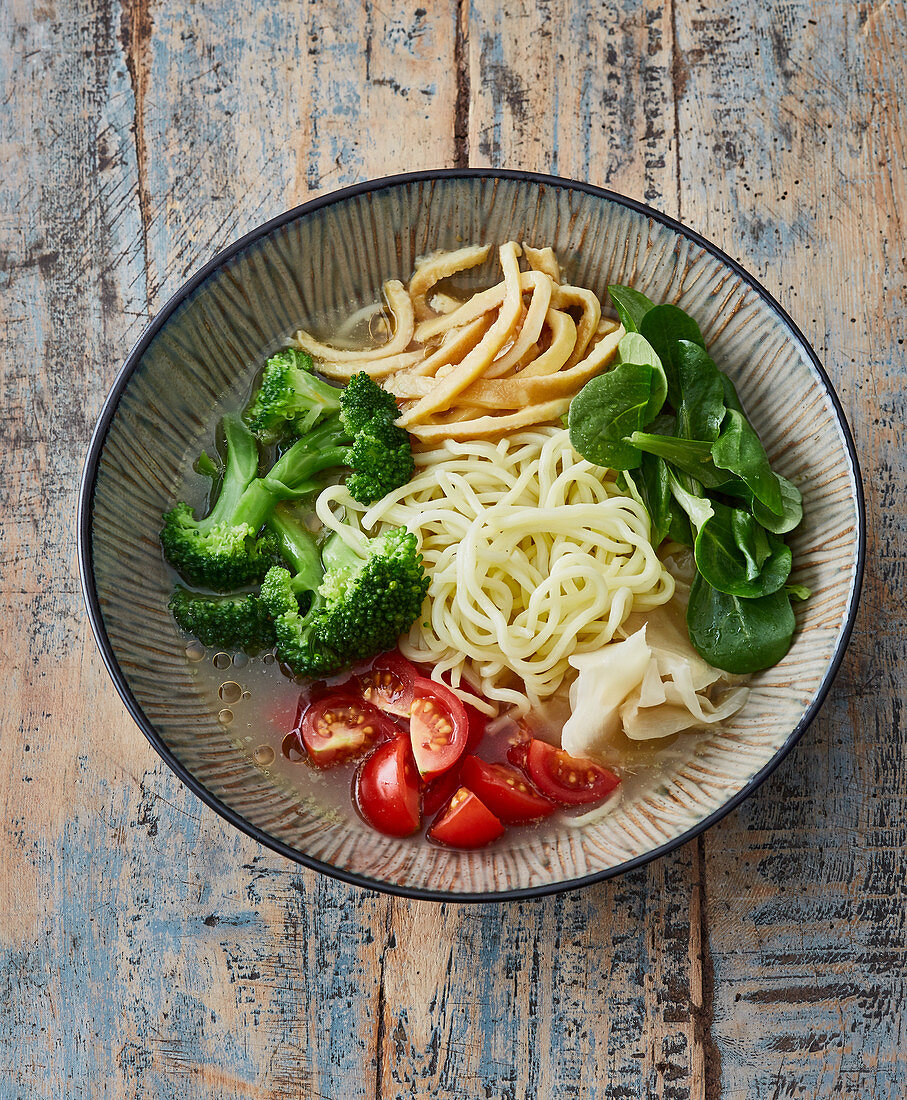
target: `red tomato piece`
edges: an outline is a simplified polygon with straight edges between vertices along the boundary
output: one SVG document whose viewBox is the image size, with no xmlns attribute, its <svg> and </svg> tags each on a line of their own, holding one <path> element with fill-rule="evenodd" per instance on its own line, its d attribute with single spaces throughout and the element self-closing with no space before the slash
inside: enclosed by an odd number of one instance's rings
<svg viewBox="0 0 907 1100">
<path fill-rule="evenodd" d="M 529 777 L 543 795 L 563 805 L 578 805 L 602 801 L 620 782 L 619 777 L 612 771 L 584 758 L 576 758 L 545 742 L 534 739 L 528 744 L 526 770 Z"/>
<path fill-rule="evenodd" d="M 475 757 L 467 757 L 464 761 L 461 770 L 462 783 L 481 799 L 484 805 L 504 823 L 517 823 L 533 821 L 549 815 L 557 808 L 555 804 L 535 790 L 521 773 L 508 765 L 488 763 Z"/>
<path fill-rule="evenodd" d="M 464 704 L 468 723 L 468 738 L 465 752 L 472 753 L 478 748 L 484 738 L 486 726 L 490 718 L 470 704 Z"/>
<path fill-rule="evenodd" d="M 357 697 L 337 694 L 320 699 L 306 710 L 300 733 L 311 763 L 317 768 L 327 768 L 347 761 L 364 754 L 379 740 L 387 736 L 387 725 L 377 709 Z"/>
<path fill-rule="evenodd" d="M 469 735 L 469 725 L 464 705 L 451 689 L 440 683 L 424 677 L 416 677 L 414 684 L 414 695 L 410 719 L 410 736 L 416 765 L 423 779 L 430 780 L 453 767 L 465 751 Z"/>
<path fill-rule="evenodd" d="M 380 745 L 362 764 L 357 774 L 354 787 L 354 802 L 364 820 L 376 830 L 386 835 L 401 837 L 410 835 L 419 829 L 421 822 L 418 780 L 408 740 L 404 734 Z"/>
<path fill-rule="evenodd" d="M 422 807 L 424 818 L 433 817 L 444 807 L 449 803 L 452 797 L 461 784 L 459 766 L 454 768 L 428 783 L 422 793 Z"/>
<path fill-rule="evenodd" d="M 474 793 L 461 786 L 454 795 L 447 809 L 429 829 L 428 836 L 439 843 L 458 848 L 471 849 L 483 847 L 499 837 L 505 831 L 502 823 L 482 802 Z"/>
<path fill-rule="evenodd" d="M 395 651 L 384 655 L 377 659 L 370 670 L 359 677 L 360 690 L 364 698 L 371 704 L 384 712 L 403 717 L 409 717 L 412 705 L 414 684 L 417 674 L 416 670 L 412 664 Z"/>
</svg>

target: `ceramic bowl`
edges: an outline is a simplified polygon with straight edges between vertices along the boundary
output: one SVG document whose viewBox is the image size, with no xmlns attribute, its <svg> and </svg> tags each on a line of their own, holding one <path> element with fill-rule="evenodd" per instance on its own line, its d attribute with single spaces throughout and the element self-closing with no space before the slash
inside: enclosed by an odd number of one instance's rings
<svg viewBox="0 0 907 1100">
<path fill-rule="evenodd" d="M 112 388 L 91 443 L 81 490 L 80 563 L 89 616 L 105 663 L 128 709 L 155 749 L 203 801 L 253 838 L 296 861 L 346 881 L 410 896 L 471 900 L 540 895 L 605 879 L 667 852 L 720 819 L 760 784 L 797 741 L 823 701 L 843 655 L 854 618 L 861 580 L 864 546 L 864 514 L 857 458 L 840 403 L 816 356 L 785 311 L 741 267 L 696 233 L 637 202 L 586 184 L 510 171 L 464 170 L 420 173 L 369 182 L 320 197 L 265 224 L 216 256 L 165 305 L 134 348 Z M 166 609 L 171 583 L 157 543 L 160 520 L 220 411 L 238 404 L 254 369 L 298 327 L 325 326 L 378 296 L 383 280 L 408 277 L 418 256 L 470 242 L 511 240 L 553 245 L 571 280 L 604 296 L 607 283 L 631 284 L 656 301 L 676 302 L 698 319 L 713 357 L 733 378 L 777 470 L 802 489 L 806 519 L 793 538 L 794 580 L 813 589 L 811 600 L 797 605 L 798 633 L 786 659 L 754 678 L 750 700 L 728 729 L 698 741 L 695 752 L 675 754 L 608 818 L 583 830 L 527 831 L 510 847 L 466 854 L 389 839 L 300 801 L 248 760 L 202 696 Z"/>
</svg>

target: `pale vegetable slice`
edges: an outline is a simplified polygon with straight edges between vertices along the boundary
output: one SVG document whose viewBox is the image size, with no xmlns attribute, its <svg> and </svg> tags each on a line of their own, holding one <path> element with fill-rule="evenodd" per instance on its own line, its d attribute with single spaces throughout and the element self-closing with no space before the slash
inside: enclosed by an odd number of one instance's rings
<svg viewBox="0 0 907 1100">
<path fill-rule="evenodd" d="M 707 699 L 703 700 L 696 694 L 693 698 L 699 701 L 699 714 L 692 712 L 685 695 L 669 682 L 665 685 L 666 699 L 663 704 L 650 707 L 641 707 L 633 692 L 619 711 L 625 735 L 632 740 L 644 741 L 664 738 L 682 732 L 715 724 L 732 716 L 744 705 L 749 694 L 746 688 L 738 687 L 727 692 L 718 704 L 713 704 Z"/>
<path fill-rule="evenodd" d="M 561 747 L 572 756 L 594 759 L 601 757 L 612 737 L 621 729 L 620 708 L 629 694 L 641 684 L 651 662 L 651 651 L 646 641 L 646 629 L 645 626 L 622 642 L 611 643 L 597 652 L 572 655 L 569 664 L 580 672 L 570 691 L 571 715 L 562 731 Z"/>
<path fill-rule="evenodd" d="M 740 710 L 749 694 L 746 688 L 734 687 L 715 702 L 703 692 L 729 677 L 705 663 L 692 649 L 688 641 L 675 635 L 671 606 L 679 603 L 675 600 L 651 615 L 638 630 L 621 642 L 613 642 L 597 652 L 570 657 L 570 664 L 580 672 L 570 691 L 572 713 L 563 730 L 562 745 L 569 754 L 605 760 L 618 732 L 635 741 L 665 738 L 686 730 L 705 728 L 724 720 Z"/>
</svg>

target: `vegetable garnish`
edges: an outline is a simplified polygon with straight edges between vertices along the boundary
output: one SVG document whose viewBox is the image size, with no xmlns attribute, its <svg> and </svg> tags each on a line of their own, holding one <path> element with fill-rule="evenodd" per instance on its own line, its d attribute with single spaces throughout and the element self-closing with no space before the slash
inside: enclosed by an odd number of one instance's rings
<svg viewBox="0 0 907 1100">
<path fill-rule="evenodd" d="M 259 476 L 260 453 L 255 437 L 237 417 L 224 416 L 225 460 L 223 479 L 213 509 L 201 520 L 182 502 L 165 515 L 160 538 L 166 558 L 189 583 L 225 593 L 265 578 L 260 602 L 254 596 L 204 605 L 211 597 L 176 593 L 171 606 L 183 629 L 204 632 L 205 645 L 260 647 L 276 635 L 278 654 L 295 672 L 322 676 L 389 648 L 419 613 L 427 584 L 414 538 L 403 531 L 386 533 L 381 540 L 362 541 L 359 554 L 345 545 L 326 546 L 321 554 L 305 524 L 278 507 L 278 502 L 310 494 L 318 486 L 317 477 L 332 469 L 350 469 L 347 485 L 354 499 L 368 503 L 405 483 L 414 471 L 408 436 L 392 422 L 399 411 L 394 400 L 364 373 L 354 376 L 343 391 L 308 376 L 309 359 L 286 352 L 270 359 L 261 388 L 252 403 L 249 421 L 271 440 L 279 429 L 288 434 L 302 424 L 308 433 L 287 447 L 265 476 Z M 310 606 L 303 616 L 298 599 L 305 598 Z M 269 615 L 274 627 L 263 625 Z"/>
<path fill-rule="evenodd" d="M 489 763 L 474 757 L 469 757 L 465 761 L 461 770 L 463 784 L 480 798 L 484 805 L 504 823 L 518 823 L 538 820 L 553 813 L 557 808 L 556 803 L 543 796 L 514 768 L 504 764 Z"/>
<path fill-rule="evenodd" d="M 415 762 L 423 780 L 429 781 L 453 766 L 465 751 L 469 737 L 469 723 L 464 705 L 456 695 L 445 685 L 424 677 L 417 677 L 414 684 L 410 724 L 410 734 Z"/>
<path fill-rule="evenodd" d="M 591 380 L 570 404 L 569 422 L 572 444 L 587 460 L 622 471 L 622 483 L 648 508 L 654 545 L 667 538 L 693 547 L 697 574 L 687 609 L 689 637 L 696 650 L 714 666 L 735 673 L 747 673 L 770 667 L 785 655 L 793 637 L 794 623 L 789 597 L 800 592 L 785 587 L 793 562 L 782 536 L 795 529 L 802 517 L 802 499 L 796 487 L 773 471 L 759 437 L 746 417 L 733 383 L 709 358 L 698 324 L 675 305 L 656 305 L 632 288 L 612 285 L 608 291 L 624 325 L 653 352 L 667 380 L 667 406 L 653 389 L 651 401 L 646 398 L 641 367 L 631 369 L 623 361 L 610 373 Z"/>
<path fill-rule="evenodd" d="M 391 736 L 391 729 L 377 710 L 362 700 L 341 695 L 335 695 L 320 700 L 308 708 L 301 727 L 301 737 L 311 763 L 316 767 L 325 768 L 361 756 L 380 740 Z"/>
<path fill-rule="evenodd" d="M 384 712 L 400 717 L 409 717 L 412 709 L 415 679 L 418 674 L 412 665 L 398 653 L 388 653 L 378 658 L 367 672 L 360 676 L 359 685 L 363 698 Z"/>
<path fill-rule="evenodd" d="M 463 849 L 483 848 L 504 833 L 504 827 L 500 820 L 489 810 L 477 796 L 465 787 L 460 787 L 454 795 L 447 809 L 431 827 L 428 832 L 428 837 L 442 844 Z"/>
<path fill-rule="evenodd" d="M 357 806 L 365 821 L 378 831 L 391 836 L 408 836 L 417 831 L 421 822 L 418 779 L 408 740 L 405 736 L 400 736 L 379 746 L 366 760 L 357 774 L 354 791 Z"/>
<path fill-rule="evenodd" d="M 533 739 L 529 744 L 526 754 L 526 773 L 541 794 L 561 805 L 583 805 L 601 801 L 617 787 L 620 781 L 614 772 L 587 759 L 578 759 L 545 742 Z"/>
</svg>

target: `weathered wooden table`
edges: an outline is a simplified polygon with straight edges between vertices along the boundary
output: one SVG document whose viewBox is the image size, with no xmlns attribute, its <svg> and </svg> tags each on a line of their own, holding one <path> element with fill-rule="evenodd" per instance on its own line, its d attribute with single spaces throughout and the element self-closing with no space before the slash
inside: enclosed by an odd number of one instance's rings
<svg viewBox="0 0 907 1100">
<path fill-rule="evenodd" d="M 762 3 L 546 0 L 318 0 L 257 4 L 223 0 L 9 0 L 0 7 L 0 338 L 3 344 L 2 739 L 0 791 L 0 1099 L 327 1098 L 900 1098 L 907 1094 L 905 856 L 905 376 L 907 216 L 907 16 L 903 1 L 766 0 Z M 867 584 L 849 655 L 823 713 L 785 764 L 736 814 L 673 855 L 608 885 L 534 903 L 460 907 L 390 900 L 307 873 L 244 838 L 182 788 L 134 727 L 106 677 L 83 614 L 74 551 L 74 512 L 81 461 L 95 416 L 126 352 L 156 308 L 209 256 L 252 226 L 318 192 L 399 170 L 469 164 L 533 168 L 591 180 L 651 203 L 700 230 L 758 275 L 806 330 L 837 386 L 861 451 L 870 515 Z"/>
</svg>

